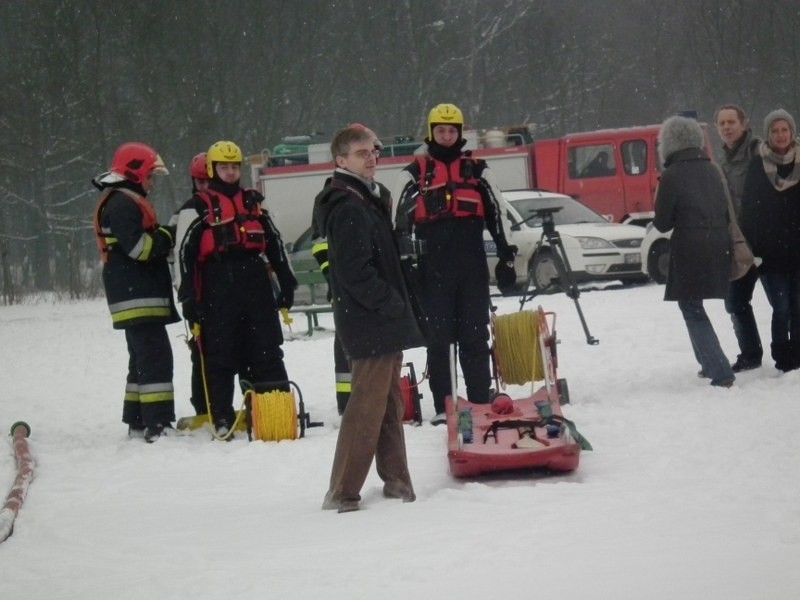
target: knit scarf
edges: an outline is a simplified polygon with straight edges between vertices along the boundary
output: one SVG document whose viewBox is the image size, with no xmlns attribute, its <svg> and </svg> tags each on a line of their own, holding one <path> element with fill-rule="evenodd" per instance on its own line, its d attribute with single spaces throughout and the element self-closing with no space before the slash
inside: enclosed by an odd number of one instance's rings
<svg viewBox="0 0 800 600">
<path fill-rule="evenodd" d="M 800 152 L 797 152 L 797 145 L 795 142 L 785 155 L 780 155 L 774 152 L 765 141 L 760 145 L 759 152 L 763 162 L 765 173 L 770 181 L 777 191 L 783 191 L 799 183 L 800 181 Z M 793 162 L 793 167 L 791 172 L 788 177 L 782 178 L 778 173 L 778 166 L 792 164 Z"/>
<path fill-rule="evenodd" d="M 369 180 L 364 178 L 353 172 L 343 168 L 336 167 L 335 171 L 345 174 L 358 180 L 362 182 L 365 186 L 376 198 L 380 198 L 380 189 L 377 183 L 373 180 Z"/>
</svg>

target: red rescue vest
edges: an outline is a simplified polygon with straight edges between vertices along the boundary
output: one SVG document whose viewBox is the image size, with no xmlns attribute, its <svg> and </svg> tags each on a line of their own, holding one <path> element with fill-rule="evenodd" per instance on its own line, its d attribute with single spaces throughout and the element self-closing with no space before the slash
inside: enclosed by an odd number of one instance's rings
<svg viewBox="0 0 800 600">
<path fill-rule="evenodd" d="M 205 203 L 207 212 L 206 219 L 207 228 L 202 232 L 198 260 L 203 261 L 212 255 L 218 255 L 233 251 L 245 251 L 256 254 L 264 252 L 266 248 L 266 237 L 264 229 L 259 219 L 261 215 L 260 203 L 250 201 L 245 204 L 245 191 L 240 189 L 232 199 L 218 192 L 210 191 L 200 192 L 196 194 Z"/>
<path fill-rule="evenodd" d="M 420 171 L 419 184 L 420 193 L 417 197 L 414 216 L 416 222 L 426 222 L 445 217 L 486 217 L 478 180 L 472 173 L 477 161 L 464 157 L 447 164 L 429 157 L 417 157 L 416 161 Z"/>
<path fill-rule="evenodd" d="M 104 192 L 96 208 L 94 216 L 94 230 L 96 235 L 96 239 L 103 263 L 107 262 L 109 249 L 117 240 L 110 228 L 102 227 L 102 213 L 108 200 L 112 193 L 117 192 L 123 193 L 136 203 L 142 213 L 142 228 L 147 232 L 152 232 L 157 228 L 158 223 L 155 211 L 151 203 L 138 194 L 130 190 L 123 188 L 113 188 Z"/>
</svg>

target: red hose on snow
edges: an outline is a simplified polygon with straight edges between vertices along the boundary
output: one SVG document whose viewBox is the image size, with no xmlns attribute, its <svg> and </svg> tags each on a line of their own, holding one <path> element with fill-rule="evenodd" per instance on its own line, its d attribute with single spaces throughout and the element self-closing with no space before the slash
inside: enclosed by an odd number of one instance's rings
<svg viewBox="0 0 800 600">
<path fill-rule="evenodd" d="M 17 465 L 17 475 L 13 485 L 0 512 L 0 543 L 6 540 L 13 532 L 13 527 L 16 516 L 24 501 L 29 484 L 33 477 L 33 460 L 26 439 L 30 434 L 30 428 L 28 424 L 20 421 L 11 426 L 11 432 Z"/>
</svg>

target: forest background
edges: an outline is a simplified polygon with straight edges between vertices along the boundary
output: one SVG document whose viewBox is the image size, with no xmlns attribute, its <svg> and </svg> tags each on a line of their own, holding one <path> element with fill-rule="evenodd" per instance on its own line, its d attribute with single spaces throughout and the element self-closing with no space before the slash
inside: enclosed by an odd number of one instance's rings
<svg viewBox="0 0 800 600">
<path fill-rule="evenodd" d="M 797 116 L 800 92 L 800 4 L 795 0 L 453 0 L 237 0 L 116 0 L 3 0 L 0 29 L 0 304 L 18 302 L 28 294 L 49 290 L 76 298 L 98 294 L 97 259 L 91 219 L 98 196 L 89 179 L 106 169 L 118 144 L 140 140 L 158 149 L 171 171 L 150 195 L 163 221 L 191 194 L 188 161 L 218 139 L 234 140 L 249 155 L 262 154 L 290 135 L 309 135 L 326 142 L 337 128 L 354 121 L 366 123 L 385 137 L 423 134 L 428 109 L 439 102 L 453 102 L 463 109 L 468 126 L 479 128 L 528 124 L 538 139 L 571 132 L 657 123 L 677 111 L 696 110 L 702 121 L 710 122 L 719 103 L 738 103 L 751 115 L 755 133 L 762 135 L 761 118 L 772 109 L 782 106 Z"/>
</svg>

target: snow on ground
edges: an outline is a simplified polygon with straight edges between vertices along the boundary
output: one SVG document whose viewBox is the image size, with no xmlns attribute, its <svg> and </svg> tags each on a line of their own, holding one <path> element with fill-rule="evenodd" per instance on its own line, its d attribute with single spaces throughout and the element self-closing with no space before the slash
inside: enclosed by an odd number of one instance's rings
<svg viewBox="0 0 800 600">
<path fill-rule="evenodd" d="M 573 474 L 543 477 L 523 473 L 462 482 L 447 474 L 445 427 L 406 427 L 410 466 L 418 498 L 412 505 L 383 499 L 375 470 L 364 485 L 362 511 L 342 515 L 320 510 L 337 435 L 330 330 L 284 344 L 289 372 L 302 388 L 309 413 L 326 426 L 309 430 L 306 439 L 276 443 L 212 442 L 207 433 L 163 439 L 152 445 L 129 439 L 119 419 L 127 358 L 123 333 L 112 330 L 103 300 L 0 307 L 0 429 L 24 419 L 32 426 L 30 445 L 38 466 L 12 537 L 0 545 L 0 599 L 185 598 L 399 599 L 404 598 L 570 598 L 759 600 L 800 597 L 800 463 L 798 373 L 780 374 L 767 359 L 763 368 L 740 375 L 732 390 L 715 389 L 699 378 L 677 305 L 662 302 L 663 286 L 650 286 L 586 291 L 580 301 L 598 346 L 587 346 L 572 301 L 562 295 L 535 300 L 557 314 L 559 376 L 568 378 L 572 403 L 564 411 L 594 446 Z M 170 327 L 174 346 L 178 414 L 189 415 L 189 357 L 179 324 Z M 706 303 L 724 348 L 733 358 L 736 342 L 720 300 Z M 0 492 L 4 498 L 15 476 L 10 436 L 0 454 Z M 769 308 L 760 289 L 755 301 L 762 336 L 769 337 Z M 500 315 L 517 310 L 516 299 L 497 299 Z M 419 373 L 424 368 L 424 350 L 408 351 Z M 425 418 L 433 416 L 431 396 L 423 383 Z M 522 398 L 527 388 L 518 387 L 511 394 Z"/>
</svg>

